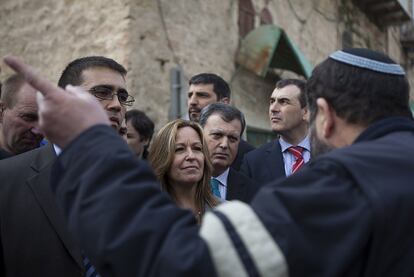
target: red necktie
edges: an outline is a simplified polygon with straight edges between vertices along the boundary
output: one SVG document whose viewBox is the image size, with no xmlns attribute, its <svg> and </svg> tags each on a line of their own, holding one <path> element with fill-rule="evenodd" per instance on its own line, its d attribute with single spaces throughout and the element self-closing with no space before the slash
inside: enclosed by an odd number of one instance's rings
<svg viewBox="0 0 414 277">
<path fill-rule="evenodd" d="M 288 151 L 295 157 L 295 161 L 293 165 L 292 166 L 292 174 L 294 173 L 302 167 L 304 163 L 304 160 L 302 154 L 304 149 L 302 147 L 298 146 L 293 146 L 289 148 L 288 147 Z"/>
</svg>

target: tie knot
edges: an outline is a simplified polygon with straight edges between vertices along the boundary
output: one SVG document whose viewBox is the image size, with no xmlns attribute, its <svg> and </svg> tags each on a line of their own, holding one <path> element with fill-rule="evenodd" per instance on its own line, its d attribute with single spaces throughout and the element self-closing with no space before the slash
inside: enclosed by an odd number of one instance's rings
<svg viewBox="0 0 414 277">
<path fill-rule="evenodd" d="M 211 185 L 213 188 L 214 189 L 218 189 L 219 187 L 220 181 L 214 178 L 213 177 L 210 181 Z"/>
<path fill-rule="evenodd" d="M 287 149 L 291 154 L 295 156 L 296 159 L 301 158 L 302 158 L 302 155 L 304 148 L 299 146 L 292 146 Z"/>
</svg>

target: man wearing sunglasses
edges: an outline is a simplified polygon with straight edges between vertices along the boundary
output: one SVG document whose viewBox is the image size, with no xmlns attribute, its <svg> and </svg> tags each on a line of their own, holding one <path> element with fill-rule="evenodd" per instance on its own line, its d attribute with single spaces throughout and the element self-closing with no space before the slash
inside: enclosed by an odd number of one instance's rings
<svg viewBox="0 0 414 277">
<path fill-rule="evenodd" d="M 60 150 L 52 144 L 48 144 L 47 146 L 10 158 L 5 162 L 0 163 L 0 178 L 1 182 L 0 191 L 0 220 L 1 224 L 0 241 L 0 276 L 95 276 L 94 269 L 68 232 L 64 220 L 57 207 L 50 190 L 49 181 L 52 167 Z M 112 127 L 119 132 L 127 107 L 133 104 L 134 98 L 127 93 L 125 76 L 127 72 L 124 67 L 113 60 L 104 57 L 94 56 L 77 59 L 68 64 L 64 70 L 58 84 L 62 89 L 68 85 L 79 86 L 88 91 L 97 98 L 107 114 Z M 72 106 L 68 105 L 64 109 L 73 110 Z"/>
</svg>

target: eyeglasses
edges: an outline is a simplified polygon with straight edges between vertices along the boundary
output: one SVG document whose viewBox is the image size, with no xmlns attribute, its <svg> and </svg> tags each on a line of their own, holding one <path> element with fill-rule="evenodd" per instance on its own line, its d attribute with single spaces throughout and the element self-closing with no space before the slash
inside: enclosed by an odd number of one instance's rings
<svg viewBox="0 0 414 277">
<path fill-rule="evenodd" d="M 103 100 L 112 100 L 114 96 L 115 95 L 116 95 L 121 105 L 128 106 L 132 106 L 135 100 L 133 96 L 129 95 L 127 91 L 121 88 L 118 92 L 114 92 L 114 89 L 108 86 L 98 86 L 90 89 L 89 92 L 97 98 Z"/>
</svg>

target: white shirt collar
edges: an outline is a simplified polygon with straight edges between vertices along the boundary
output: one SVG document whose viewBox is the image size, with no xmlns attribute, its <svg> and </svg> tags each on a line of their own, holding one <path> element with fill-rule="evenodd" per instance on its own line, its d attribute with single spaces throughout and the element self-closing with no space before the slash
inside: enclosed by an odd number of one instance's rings
<svg viewBox="0 0 414 277">
<path fill-rule="evenodd" d="M 61 154 L 62 150 L 62 149 L 57 146 L 58 145 L 53 144 L 53 147 L 57 156 L 59 156 Z"/>
<path fill-rule="evenodd" d="M 223 185 L 223 186 L 227 187 L 227 181 L 230 168 L 230 167 L 228 168 L 220 175 L 216 177 L 211 177 L 214 178 L 220 181 Z"/>
</svg>

